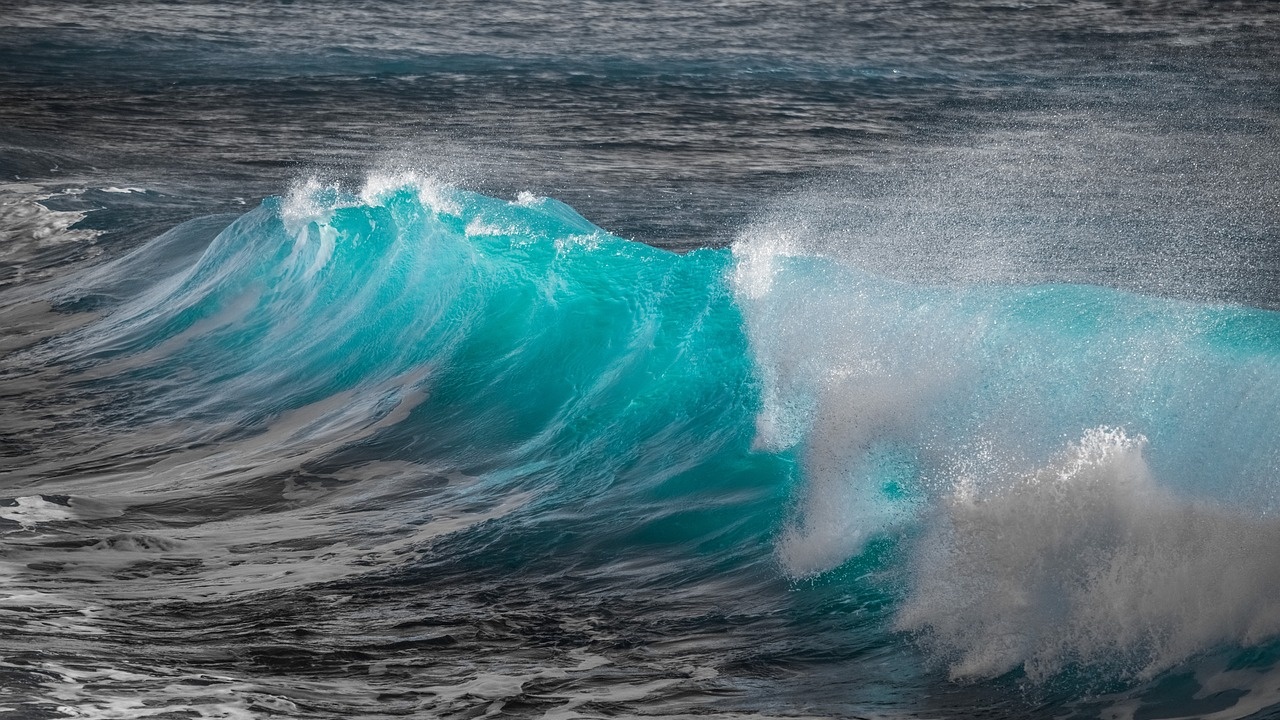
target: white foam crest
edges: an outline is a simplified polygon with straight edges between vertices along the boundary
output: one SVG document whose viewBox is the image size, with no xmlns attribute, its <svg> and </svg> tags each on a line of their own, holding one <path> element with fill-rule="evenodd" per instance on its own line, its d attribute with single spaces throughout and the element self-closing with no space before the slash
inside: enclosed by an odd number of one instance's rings
<svg viewBox="0 0 1280 720">
<path fill-rule="evenodd" d="M 361 201 L 368 205 L 378 205 L 385 201 L 387 197 L 404 188 L 414 188 L 421 204 L 438 214 L 456 216 L 461 215 L 462 207 L 454 195 L 454 186 L 433 175 L 413 170 L 391 172 L 375 172 L 368 175 L 360 192 Z"/>
<path fill-rule="evenodd" d="M 397 170 L 393 171 L 373 171 L 367 174 L 357 193 L 344 192 L 342 182 L 309 176 L 293 184 L 285 196 L 281 214 L 290 233 L 296 235 L 313 222 L 323 225 L 329 221 L 334 211 L 355 206 L 381 206 L 392 196 L 405 189 L 413 189 L 422 205 L 438 214 L 458 216 L 462 211 L 462 206 L 455 196 L 455 186 L 431 174 L 415 170 Z"/>
<path fill-rule="evenodd" d="M 1042 469 L 1006 485 L 958 478 L 956 492 L 940 506 L 915 552 L 909 596 L 896 621 L 900 630 L 919 632 L 925 645 L 947 660 L 952 679 L 991 677 L 1022 667 L 1032 680 L 1044 679 L 1075 663 L 1104 667 L 1132 677 L 1147 678 L 1219 645 L 1254 645 L 1280 634 L 1280 567 L 1273 561 L 1280 546 L 1280 523 L 1273 518 L 1179 497 L 1158 485 L 1144 458 L 1145 440 L 1117 429 L 1095 428 Z"/>
<path fill-rule="evenodd" d="M 732 280 L 735 291 L 751 299 L 761 299 L 769 293 L 780 270 L 778 261 L 782 258 L 796 256 L 799 252 L 791 233 L 762 228 L 743 237 L 733 244 L 732 251 L 736 261 L 734 266 Z"/>
<path fill-rule="evenodd" d="M 335 199 L 341 197 L 339 183 L 332 181 L 325 181 L 314 176 L 310 176 L 292 185 L 286 194 L 281 209 L 281 217 L 289 234 L 297 236 L 312 222 L 323 224 L 328 222 L 334 211 L 344 206 Z"/>
</svg>

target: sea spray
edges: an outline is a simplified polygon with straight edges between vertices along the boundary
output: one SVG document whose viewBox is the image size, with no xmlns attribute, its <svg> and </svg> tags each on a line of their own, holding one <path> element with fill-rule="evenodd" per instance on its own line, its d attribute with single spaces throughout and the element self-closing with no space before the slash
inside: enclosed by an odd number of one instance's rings
<svg viewBox="0 0 1280 720">
<path fill-rule="evenodd" d="M 796 580 L 823 575 L 858 557 L 874 538 L 898 538 L 904 599 L 894 627 L 913 632 L 957 680 L 997 676 L 1018 668 L 1037 681 L 1080 666 L 1146 679 L 1215 647 L 1263 643 L 1280 631 L 1280 578 L 1271 567 L 1280 539 L 1274 483 L 1280 471 L 1273 419 L 1280 416 L 1280 349 L 1273 340 L 1280 315 L 1240 306 L 1190 303 L 1082 285 L 909 282 L 867 272 L 838 246 L 806 244 L 804 231 L 764 223 L 737 243 L 734 282 L 764 394 L 755 427 L 758 447 L 794 450 L 804 477 L 774 551 L 782 571 Z M 915 256 L 905 254 L 895 274 L 910 275 Z"/>
<path fill-rule="evenodd" d="M 921 633 L 925 643 L 947 661 L 952 679 L 992 677 L 1021 666 L 1033 680 L 1044 680 L 1070 666 L 1081 666 L 1145 680 L 1208 649 L 1227 644 L 1250 646 L 1280 635 L 1280 571 L 1273 559 L 1280 544 L 1280 521 L 1244 509 L 1185 499 L 1160 486 L 1146 461 L 1147 440 L 1113 428 L 1093 428 L 1038 471 L 998 488 L 964 475 L 935 510 L 913 558 L 911 590 L 897 620 L 897 628 Z"/>
</svg>

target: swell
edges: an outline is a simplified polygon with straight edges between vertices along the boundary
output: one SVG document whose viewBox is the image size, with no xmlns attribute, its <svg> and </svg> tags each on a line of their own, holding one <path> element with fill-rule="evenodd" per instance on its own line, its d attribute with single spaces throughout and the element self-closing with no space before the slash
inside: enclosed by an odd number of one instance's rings
<svg viewBox="0 0 1280 720">
<path fill-rule="evenodd" d="M 719 250 L 677 254 L 610 236 L 558 201 L 524 195 L 513 201 L 490 198 L 411 174 L 372 177 L 360 192 L 347 192 L 315 182 L 302 183 L 286 198 L 271 198 L 215 233 L 221 218 L 191 222 L 84 276 L 53 299 L 63 310 L 94 310 L 99 319 L 28 351 L 26 363 L 60 368 L 67 386 L 93 389 L 81 404 L 88 419 L 65 435 L 97 438 L 92 460 L 63 458 L 61 469 L 82 472 L 112 464 L 142 468 L 134 487 L 225 496 L 252 490 L 267 477 L 342 473 L 344 467 L 371 463 L 422 468 L 424 495 L 443 476 L 465 479 L 468 490 L 448 502 L 469 508 L 508 507 L 519 496 L 526 528 L 505 541 L 514 555 L 536 557 L 570 541 L 557 529 L 569 507 L 590 532 L 574 551 L 613 553 L 639 539 L 693 547 L 708 543 L 763 560 L 758 549 L 777 520 L 779 461 L 749 452 L 758 394 L 739 314 L 726 279 L 732 256 Z M 423 515 L 441 511 L 441 497 L 423 497 Z M 147 459 L 166 446 L 174 451 L 160 463 Z M 697 505 L 673 498 L 701 496 Z M 48 442 L 54 457 L 67 449 Z"/>
<path fill-rule="evenodd" d="M 450 561 L 556 570 L 563 562 L 591 568 L 596 582 L 643 567 L 651 589 L 714 591 L 726 574 L 759 592 L 762 567 L 802 589 L 827 582 L 864 594 L 870 571 L 896 601 L 892 613 L 865 618 L 878 647 L 907 632 L 961 680 L 1018 672 L 1040 681 L 1082 666 L 1145 681 L 1217 648 L 1265 645 L 1280 631 L 1280 579 L 1267 562 L 1280 539 L 1273 488 L 1280 457 L 1273 433 L 1280 407 L 1280 315 L 1260 309 L 1168 300 L 1083 285 L 937 284 L 895 281 L 859 270 L 859 260 L 797 247 L 776 234 L 748 234 L 731 250 L 675 254 L 611 236 L 557 201 L 525 195 L 505 202 L 413 175 L 374 177 L 357 193 L 310 182 L 231 221 L 210 219 L 183 226 L 80 277 L 53 299 L 65 310 L 95 309 L 97 319 L 15 356 L 90 392 L 76 401 L 90 421 L 60 427 L 21 468 L 29 480 L 134 489 L 110 506 L 127 518 L 140 494 L 168 493 L 227 512 L 316 512 L 325 496 L 377 512 L 387 526 L 433 515 L 448 521 L 384 553 L 393 565 L 406 547 L 451 533 Z M 8 513 L 25 523 L 70 512 L 28 495 Z M 410 486 L 383 495 L 354 488 L 391 476 Z M 361 527 L 352 521 L 327 541 L 349 543 Z M 273 482 L 285 488 L 265 507 L 260 489 Z M 333 493 L 314 478 L 347 484 Z"/>
</svg>

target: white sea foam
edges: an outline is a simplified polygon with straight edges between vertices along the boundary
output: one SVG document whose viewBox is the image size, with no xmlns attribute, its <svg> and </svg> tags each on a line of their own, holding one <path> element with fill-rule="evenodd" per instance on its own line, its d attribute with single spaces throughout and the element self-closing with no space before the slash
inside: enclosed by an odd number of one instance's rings
<svg viewBox="0 0 1280 720">
<path fill-rule="evenodd" d="M 899 629 L 920 632 L 926 644 L 948 661 L 953 679 L 995 676 L 1021 666 L 1033 680 L 1047 677 L 1074 663 L 1102 666 L 1137 677 L 1149 677 L 1217 644 L 1255 644 L 1280 634 L 1280 567 L 1274 561 L 1280 546 L 1280 522 L 1239 510 L 1181 498 L 1159 486 L 1144 458 L 1145 440 L 1112 428 L 1091 429 L 1046 467 L 1001 488 L 960 477 L 955 491 L 936 511 L 914 556 L 910 593 L 897 621 Z"/>
<path fill-rule="evenodd" d="M 736 261 L 733 272 L 733 282 L 735 289 L 752 299 L 760 299 L 768 294 L 779 271 L 779 260 L 798 254 L 790 233 L 783 231 L 768 231 L 762 230 L 748 235 L 736 242 L 733 248 Z"/>
<path fill-rule="evenodd" d="M 113 504 L 82 497 L 72 497 L 58 502 L 39 495 L 14 497 L 15 506 L 0 506 L 0 517 L 16 522 L 25 527 L 30 528 L 42 523 L 74 520 L 95 519 L 119 516 L 122 511 Z"/>
<path fill-rule="evenodd" d="M 380 204 L 389 194 L 408 187 L 415 188 L 422 205 L 439 214 L 457 216 L 462 212 L 462 206 L 453 195 L 453 186 L 432 174 L 413 170 L 399 171 L 373 172 L 367 175 L 360 196 L 363 203 L 371 205 Z"/>
<path fill-rule="evenodd" d="M 293 184 L 285 195 L 280 214 L 289 235 L 297 236 L 304 231 L 310 223 L 327 223 L 333 211 L 339 208 L 340 187 L 337 182 L 323 180 L 313 175 Z"/>
<path fill-rule="evenodd" d="M 20 183 L 0 184 L 0 260 L 16 266 L 18 281 L 28 277 L 23 263 L 44 249 L 62 245 L 80 244 L 93 245 L 100 232 L 74 227 L 85 218 L 84 212 L 50 210 L 43 202 L 61 195 L 77 195 L 83 193 L 83 189 L 77 188 L 51 191 L 37 185 Z"/>
<path fill-rule="evenodd" d="M 877 294 L 844 286 L 840 268 L 819 255 L 807 254 L 802 245 L 787 233 L 761 232 L 734 245 L 737 262 L 731 279 L 745 315 L 756 366 L 763 383 L 763 402 L 756 419 L 756 447 L 776 451 L 799 446 L 806 481 L 795 513 L 778 542 L 778 558 L 785 572 L 797 578 L 829 571 L 859 552 L 868 539 L 900 526 L 914 515 L 915 505 L 910 500 L 886 497 L 883 480 L 905 461 L 899 449 L 917 442 L 928 415 L 963 373 L 967 319 L 947 315 L 947 309 L 892 286 Z"/>
<path fill-rule="evenodd" d="M 387 170 L 367 172 L 359 190 L 354 193 L 346 192 L 341 182 L 312 175 L 293 184 L 285 195 L 281 215 L 290 234 L 295 235 L 304 232 L 311 223 L 322 225 L 327 224 L 336 210 L 359 205 L 376 207 L 383 205 L 393 194 L 409 188 L 415 190 L 419 201 L 423 206 L 438 214 L 456 216 L 462 212 L 462 206 L 455 196 L 455 186 L 430 173 L 414 170 Z"/>
</svg>

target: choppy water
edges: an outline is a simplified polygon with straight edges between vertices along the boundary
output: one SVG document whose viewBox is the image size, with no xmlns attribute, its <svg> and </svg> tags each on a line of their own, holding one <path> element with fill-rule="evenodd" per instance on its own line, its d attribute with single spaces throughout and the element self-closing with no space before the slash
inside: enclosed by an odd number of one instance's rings
<svg viewBox="0 0 1280 720">
<path fill-rule="evenodd" d="M 22 3 L 0 14 L 0 717 L 876 717 L 1233 718 L 1274 716 L 1280 703 L 1280 445 L 1280 59 L 1280 11 L 1265 3 L 928 3 L 597 3 L 529 8 L 362 3 Z"/>
</svg>

